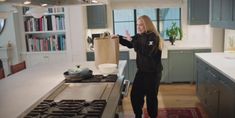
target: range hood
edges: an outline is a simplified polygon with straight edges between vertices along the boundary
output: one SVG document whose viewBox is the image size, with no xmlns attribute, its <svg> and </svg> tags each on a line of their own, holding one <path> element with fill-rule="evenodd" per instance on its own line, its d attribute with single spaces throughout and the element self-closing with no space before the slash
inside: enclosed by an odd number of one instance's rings
<svg viewBox="0 0 235 118">
<path fill-rule="evenodd" d="M 92 5 L 107 4 L 107 0 L 0 0 L 0 4 L 12 4 L 18 6 L 41 6 L 43 4 L 47 4 L 47 6 L 59 6 L 74 5 L 81 5 L 88 6 Z M 24 3 L 25 1 L 29 1 L 32 3 L 28 5 L 26 5 Z"/>
</svg>

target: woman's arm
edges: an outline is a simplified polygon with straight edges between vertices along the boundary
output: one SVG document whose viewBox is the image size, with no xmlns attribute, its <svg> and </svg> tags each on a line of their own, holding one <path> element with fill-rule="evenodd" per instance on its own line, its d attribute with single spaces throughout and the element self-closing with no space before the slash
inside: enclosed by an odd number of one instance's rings
<svg viewBox="0 0 235 118">
<path fill-rule="evenodd" d="M 120 44 L 129 48 L 133 48 L 133 46 L 132 42 L 131 42 L 127 40 L 126 40 L 124 36 L 119 35 L 119 42 Z"/>
</svg>

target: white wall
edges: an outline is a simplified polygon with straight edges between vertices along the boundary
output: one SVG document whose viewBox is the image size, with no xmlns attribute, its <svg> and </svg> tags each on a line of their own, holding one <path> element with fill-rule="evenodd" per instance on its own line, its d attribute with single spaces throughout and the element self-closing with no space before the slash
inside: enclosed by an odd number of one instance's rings
<svg viewBox="0 0 235 118">
<path fill-rule="evenodd" d="M 22 29 L 18 27 L 19 25 L 19 23 L 17 19 L 17 13 L 14 13 L 10 10 L 13 8 L 9 5 L 0 5 L 0 14 L 7 18 L 6 19 L 6 23 L 4 31 L 0 34 L 0 46 L 2 47 L 6 47 L 9 41 L 12 44 L 13 48 L 13 57 L 12 64 L 15 64 L 19 62 L 20 61 L 19 56 L 21 51 L 19 50 L 21 49 L 20 44 L 21 46 L 20 39 L 21 41 L 19 31 Z"/>
<path fill-rule="evenodd" d="M 78 62 L 82 62 L 86 61 L 86 50 L 84 43 L 85 45 L 86 27 L 87 26 L 86 19 L 86 12 L 83 11 L 86 11 L 85 7 L 83 7 L 78 5 L 68 6 L 69 12 L 69 18 L 67 23 L 69 23 L 69 28 L 66 28 L 67 32 L 69 32 L 70 33 L 67 38 L 66 40 L 71 40 L 66 42 L 69 43 L 70 43 L 67 52 L 71 54 L 69 55 L 72 55 L 72 61 Z"/>
</svg>

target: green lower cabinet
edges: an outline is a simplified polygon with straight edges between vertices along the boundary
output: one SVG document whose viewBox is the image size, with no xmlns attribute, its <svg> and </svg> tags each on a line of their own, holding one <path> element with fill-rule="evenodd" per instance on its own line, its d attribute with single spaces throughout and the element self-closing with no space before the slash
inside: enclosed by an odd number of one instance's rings
<svg viewBox="0 0 235 118">
<path fill-rule="evenodd" d="M 168 60 L 166 59 L 162 59 L 163 70 L 162 73 L 161 83 L 168 83 Z M 134 78 L 137 71 L 136 61 L 137 60 L 133 59 L 129 61 L 129 66 L 130 64 L 129 68 L 130 66 L 129 71 L 129 77 L 131 78 L 129 78 L 131 81 L 132 83 L 134 80 Z"/>
<path fill-rule="evenodd" d="M 169 50 L 168 52 L 169 66 L 168 64 L 169 70 L 169 82 L 192 82 L 193 80 L 193 75 L 194 69 L 193 71 L 194 59 L 194 51 L 192 50 Z"/>
<path fill-rule="evenodd" d="M 133 60 L 133 59 L 129 61 L 130 66 L 128 67 L 130 67 L 129 70 L 130 68 L 129 73 L 129 78 L 130 76 L 129 80 L 132 82 L 130 83 L 133 83 L 135 76 L 135 75 L 137 71 L 136 60 Z"/>
<path fill-rule="evenodd" d="M 168 77 L 168 59 L 162 59 L 163 70 L 162 73 L 161 83 L 168 83 L 169 82 Z"/>
</svg>

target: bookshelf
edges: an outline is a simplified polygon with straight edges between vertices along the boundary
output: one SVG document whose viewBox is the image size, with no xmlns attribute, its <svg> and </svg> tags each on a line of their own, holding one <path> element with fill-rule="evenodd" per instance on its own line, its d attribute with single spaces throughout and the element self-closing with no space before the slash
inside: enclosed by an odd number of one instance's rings
<svg viewBox="0 0 235 118">
<path fill-rule="evenodd" d="M 25 35 L 26 51 L 29 52 L 42 52 L 47 51 L 45 52 L 60 51 L 65 51 L 66 49 L 66 39 L 65 20 L 64 9 L 65 8 L 61 7 L 48 8 L 46 13 L 40 18 L 35 18 L 32 16 L 26 15 L 26 12 L 30 9 L 27 7 L 23 7 L 23 13 L 24 27 Z"/>
<path fill-rule="evenodd" d="M 26 62 L 27 67 L 31 67 L 38 64 L 42 63 L 60 61 L 66 61 L 68 56 L 67 51 L 68 40 L 65 39 L 69 37 L 68 36 L 66 30 L 67 27 L 66 22 L 67 20 L 65 19 L 67 11 L 64 7 L 57 7 L 47 8 L 47 13 L 44 13 L 42 17 L 40 18 L 35 18 L 32 16 L 26 14 L 26 12 L 30 9 L 27 7 L 22 7 L 22 26 L 24 30 L 22 31 L 23 35 L 22 34 L 23 47 L 22 58 L 27 61 Z"/>
</svg>

